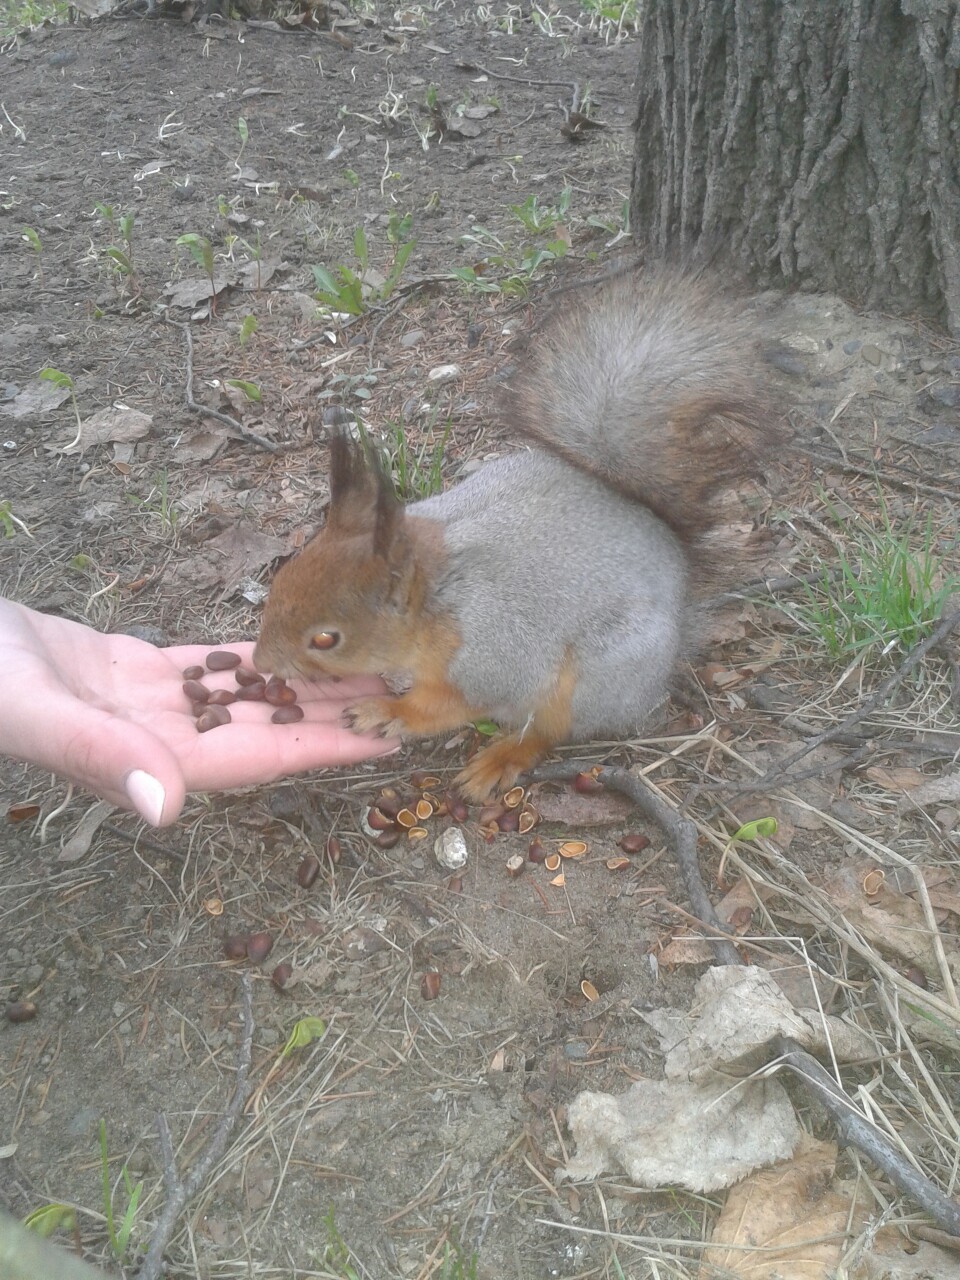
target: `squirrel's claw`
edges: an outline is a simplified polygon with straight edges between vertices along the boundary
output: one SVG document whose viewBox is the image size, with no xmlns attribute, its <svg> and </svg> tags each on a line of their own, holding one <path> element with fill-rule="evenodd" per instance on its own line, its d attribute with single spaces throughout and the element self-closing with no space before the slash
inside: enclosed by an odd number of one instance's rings
<svg viewBox="0 0 960 1280">
<path fill-rule="evenodd" d="M 394 700 L 383 698 L 370 698 L 349 707 L 343 712 L 343 721 L 352 731 L 360 734 L 384 738 L 404 736 L 407 726 L 395 716 L 396 705 Z"/>
</svg>

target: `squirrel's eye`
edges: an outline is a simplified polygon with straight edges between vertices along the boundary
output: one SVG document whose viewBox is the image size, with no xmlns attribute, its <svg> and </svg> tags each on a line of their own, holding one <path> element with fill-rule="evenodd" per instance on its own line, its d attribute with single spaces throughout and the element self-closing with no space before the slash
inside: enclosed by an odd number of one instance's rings
<svg viewBox="0 0 960 1280">
<path fill-rule="evenodd" d="M 338 631 L 322 631 L 314 634 L 310 637 L 309 644 L 309 648 L 316 650 L 329 650 L 335 648 L 340 642 L 341 636 Z"/>
</svg>

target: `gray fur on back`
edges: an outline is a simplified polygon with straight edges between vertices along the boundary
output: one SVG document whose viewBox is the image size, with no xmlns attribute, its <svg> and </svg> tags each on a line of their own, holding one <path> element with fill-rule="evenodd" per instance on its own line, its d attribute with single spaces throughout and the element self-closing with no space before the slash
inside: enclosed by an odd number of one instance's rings
<svg viewBox="0 0 960 1280">
<path fill-rule="evenodd" d="M 409 506 L 410 515 L 442 521 L 448 560 L 432 592 L 431 608 L 454 617 L 462 641 L 449 672 L 468 700 L 505 725 L 524 725 L 569 653 L 578 677 L 572 707 L 571 736 L 582 737 L 633 732 L 665 696 L 666 682 L 680 650 L 688 567 L 680 541 L 663 522 L 641 505 L 622 496 L 602 482 L 547 453 L 532 450 L 492 461 L 449 491 Z"/>
</svg>

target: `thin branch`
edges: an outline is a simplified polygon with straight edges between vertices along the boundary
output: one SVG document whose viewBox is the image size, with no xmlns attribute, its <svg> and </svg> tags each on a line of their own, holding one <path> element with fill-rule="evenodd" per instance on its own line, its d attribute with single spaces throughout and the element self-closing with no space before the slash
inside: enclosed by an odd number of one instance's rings
<svg viewBox="0 0 960 1280">
<path fill-rule="evenodd" d="M 929 1214 L 936 1224 L 951 1236 L 960 1237 L 960 1203 L 944 1194 L 923 1174 L 911 1166 L 900 1152 L 893 1147 L 888 1138 L 861 1114 L 822 1065 L 793 1039 L 780 1036 L 773 1042 L 778 1055 L 778 1063 L 794 1072 L 809 1092 L 815 1096 L 831 1117 L 844 1144 L 861 1152 L 905 1195 L 912 1199 Z"/>
<path fill-rule="evenodd" d="M 689 820 L 681 817 L 648 785 L 624 768 L 602 767 L 597 775 L 600 783 L 625 795 L 646 815 L 661 827 L 671 842 L 683 877 L 685 888 L 695 914 L 708 933 L 716 936 L 708 938 L 720 963 L 727 964 L 741 964 L 740 958 L 734 945 L 723 936 L 725 932 L 716 914 L 702 879 L 696 851 L 697 837 L 696 826 Z M 579 773 L 592 768 L 589 764 L 565 763 L 561 765 L 543 765 L 526 775 L 533 781 L 570 781 Z"/>
<path fill-rule="evenodd" d="M 176 1168 L 175 1157 L 166 1117 L 160 1112 L 157 1116 L 158 1133 L 163 1157 L 163 1178 L 167 1193 L 167 1199 L 143 1262 L 137 1274 L 137 1280 L 159 1280 L 164 1267 L 163 1256 L 181 1214 L 188 1203 L 204 1185 L 214 1164 L 222 1156 L 230 1136 L 241 1114 L 249 1092 L 248 1077 L 252 1059 L 252 1045 L 254 1026 L 252 1003 L 252 984 L 248 972 L 240 975 L 242 996 L 243 1031 L 237 1052 L 235 1085 L 233 1095 L 208 1144 L 186 1178 L 181 1180 Z"/>
<path fill-rule="evenodd" d="M 226 414 L 196 401 L 193 396 L 193 341 L 190 323 L 177 322 L 167 318 L 166 323 L 183 330 L 186 348 L 186 359 L 185 402 L 188 409 L 198 414 L 212 418 L 234 430 L 244 439 L 271 453 L 282 452 L 281 446 L 250 430 L 237 420 Z"/>
</svg>

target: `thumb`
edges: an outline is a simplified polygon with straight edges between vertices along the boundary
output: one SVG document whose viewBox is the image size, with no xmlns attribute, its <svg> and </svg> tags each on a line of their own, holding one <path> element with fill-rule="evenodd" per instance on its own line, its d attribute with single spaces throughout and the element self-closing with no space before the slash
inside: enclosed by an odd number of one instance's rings
<svg viewBox="0 0 960 1280">
<path fill-rule="evenodd" d="M 174 821 L 182 810 L 185 797 L 185 783 L 179 763 L 173 753 L 146 728 L 105 712 L 93 712 L 85 715 L 64 744 L 62 758 L 47 761 L 51 768 L 70 777 L 113 802 L 134 810 L 153 826 L 164 826 Z"/>
</svg>

